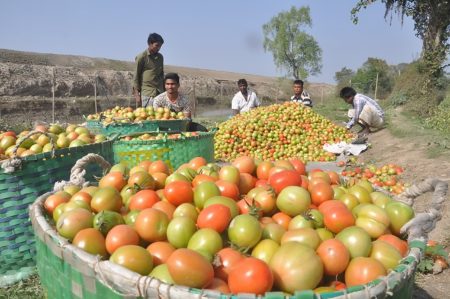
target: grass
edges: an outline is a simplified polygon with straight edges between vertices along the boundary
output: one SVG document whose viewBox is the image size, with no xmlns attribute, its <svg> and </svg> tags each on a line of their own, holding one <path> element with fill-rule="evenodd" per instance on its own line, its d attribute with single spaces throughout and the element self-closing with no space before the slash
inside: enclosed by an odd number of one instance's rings
<svg viewBox="0 0 450 299">
<path fill-rule="evenodd" d="M 0 298 L 3 299 L 42 299 L 46 298 L 45 292 L 40 283 L 39 277 L 37 274 L 32 276 L 27 279 L 5 288 L 0 288 Z"/>
</svg>

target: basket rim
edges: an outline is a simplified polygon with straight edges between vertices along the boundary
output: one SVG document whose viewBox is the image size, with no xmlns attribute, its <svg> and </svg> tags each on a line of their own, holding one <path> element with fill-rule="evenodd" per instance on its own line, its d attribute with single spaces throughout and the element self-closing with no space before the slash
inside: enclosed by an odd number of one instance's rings
<svg viewBox="0 0 450 299">
<path fill-rule="evenodd" d="M 178 142 L 186 140 L 204 139 L 205 138 L 212 137 L 214 136 L 216 132 L 199 132 L 198 135 L 181 138 L 179 139 L 172 139 L 166 138 L 151 140 L 132 140 L 128 141 L 121 139 L 116 140 L 113 145 L 113 146 L 120 145 L 142 145 L 155 144 L 171 142 Z M 122 136 L 120 137 L 122 138 L 126 136 L 141 135 L 147 133 L 152 133 L 157 134 L 161 133 L 172 134 L 169 132 L 171 131 L 167 132 L 159 131 L 161 132 L 149 132 L 133 133 Z M 178 133 L 172 133 L 175 134 L 180 134 Z"/>
</svg>

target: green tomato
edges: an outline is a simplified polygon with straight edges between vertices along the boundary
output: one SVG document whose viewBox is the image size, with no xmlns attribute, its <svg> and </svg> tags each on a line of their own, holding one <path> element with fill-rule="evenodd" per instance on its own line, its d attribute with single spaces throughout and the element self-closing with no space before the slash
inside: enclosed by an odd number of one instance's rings
<svg viewBox="0 0 450 299">
<path fill-rule="evenodd" d="M 260 241 L 262 234 L 262 229 L 258 220 L 254 217 L 250 215 L 246 214 L 242 214 L 235 217 L 231 222 L 228 229 L 228 237 L 231 242 L 239 247 L 244 248 L 252 248 Z"/>
<path fill-rule="evenodd" d="M 408 205 L 404 203 L 397 201 L 392 201 L 386 205 L 385 210 L 390 220 L 390 228 L 393 233 L 398 236 L 400 235 L 400 230 L 407 222 L 413 218 L 415 214 L 413 209 Z"/>
<path fill-rule="evenodd" d="M 153 269 L 149 275 L 150 276 L 158 279 L 165 283 L 170 284 L 175 284 L 168 270 L 168 268 L 166 264 L 162 264 L 160 265 L 159 265 L 154 268 Z"/>
<path fill-rule="evenodd" d="M 196 224 L 191 218 L 187 217 L 176 217 L 171 220 L 167 228 L 167 238 L 170 244 L 177 248 L 186 248 L 188 245 L 190 239 L 196 231 Z"/>
<path fill-rule="evenodd" d="M 280 246 L 278 243 L 273 240 L 269 239 L 266 239 L 261 241 L 256 245 L 252 251 L 251 255 L 256 258 L 260 259 L 268 264 L 273 256 Z"/>
<path fill-rule="evenodd" d="M 274 241 L 279 244 L 280 244 L 282 236 L 283 236 L 286 231 L 284 227 L 276 223 L 269 223 L 264 226 L 262 234 L 262 239 L 270 239 Z"/>
<path fill-rule="evenodd" d="M 176 208 L 173 214 L 173 218 L 180 217 L 186 217 L 190 218 L 195 222 L 196 222 L 199 214 L 196 208 L 193 204 L 189 203 L 183 203 Z"/>
<path fill-rule="evenodd" d="M 216 184 L 213 182 L 207 181 L 201 183 L 195 188 L 194 193 L 194 200 L 195 206 L 199 208 L 199 209 L 203 209 L 204 205 L 205 202 L 210 198 L 216 196 L 220 196 L 221 194 L 220 190 Z"/>
<path fill-rule="evenodd" d="M 208 228 L 204 228 L 199 230 L 193 234 L 188 243 L 187 248 L 198 252 L 207 257 L 204 253 L 208 254 L 212 256 L 218 252 L 219 250 L 223 248 L 223 242 L 221 237 L 219 233 L 212 229 Z"/>
<path fill-rule="evenodd" d="M 349 250 L 351 258 L 360 257 L 368 257 L 370 253 L 372 247 L 371 238 L 369 234 L 363 229 L 359 227 L 355 226 L 351 226 L 346 228 L 337 234 L 335 238 L 341 241 L 348 250 Z"/>
<path fill-rule="evenodd" d="M 296 216 L 308 210 L 311 203 L 311 199 L 310 194 L 305 188 L 296 186 L 290 186 L 283 188 L 277 197 L 276 204 L 279 210 L 283 212 L 292 217 Z"/>
</svg>

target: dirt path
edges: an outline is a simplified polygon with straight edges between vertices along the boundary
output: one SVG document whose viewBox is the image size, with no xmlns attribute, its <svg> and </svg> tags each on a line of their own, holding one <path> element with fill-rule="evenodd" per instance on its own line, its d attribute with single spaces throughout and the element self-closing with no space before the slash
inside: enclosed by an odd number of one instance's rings
<svg viewBox="0 0 450 299">
<path fill-rule="evenodd" d="M 361 155 L 359 160 L 366 162 L 374 162 L 378 165 L 382 165 L 390 163 L 394 163 L 404 167 L 405 171 L 401 178 L 403 181 L 414 184 L 419 182 L 427 178 L 438 178 L 450 182 L 450 153 L 447 152 L 435 158 L 429 158 L 427 154 L 428 141 L 420 136 L 400 138 L 394 137 L 387 129 L 369 135 L 369 142 L 373 145 L 370 149 Z M 416 282 L 417 286 L 414 294 L 414 298 L 449 298 L 450 290 L 450 272 L 447 268 L 447 270 L 438 275 L 426 275 L 416 274 Z M 434 240 L 450 249 L 450 204 L 448 199 L 445 205 L 442 218 L 435 229 L 430 235 L 430 239 Z M 425 210 L 429 201 L 431 200 L 431 194 L 426 194 L 419 198 L 414 207 L 416 212 L 420 212 Z M 401 119 L 392 120 L 400 123 Z"/>
</svg>

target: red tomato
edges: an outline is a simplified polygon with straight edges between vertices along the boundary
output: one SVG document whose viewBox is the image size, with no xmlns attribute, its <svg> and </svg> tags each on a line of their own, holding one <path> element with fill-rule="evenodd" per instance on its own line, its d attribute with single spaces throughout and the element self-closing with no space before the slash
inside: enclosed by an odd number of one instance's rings
<svg viewBox="0 0 450 299">
<path fill-rule="evenodd" d="M 275 173 L 270 176 L 268 181 L 269 183 L 274 189 L 277 194 L 279 194 L 285 187 L 290 186 L 301 186 L 302 181 L 300 176 L 296 171 L 292 170 L 284 170 L 279 172 Z"/>
<path fill-rule="evenodd" d="M 178 206 L 183 203 L 193 203 L 194 193 L 192 189 L 191 183 L 182 181 L 174 181 L 165 186 L 164 191 L 164 195 L 167 200 L 174 205 Z"/>
<path fill-rule="evenodd" d="M 355 219 L 352 212 L 345 207 L 341 208 L 336 208 L 327 210 L 323 213 L 324 219 L 324 224 L 327 229 L 334 233 L 338 233 L 344 229 L 351 226 L 355 225 Z"/>
<path fill-rule="evenodd" d="M 144 171 L 137 171 L 133 173 L 131 173 L 127 183 L 128 183 L 129 186 L 133 186 L 137 185 L 141 189 L 155 189 L 156 183 L 154 179 L 148 172 Z"/>
<path fill-rule="evenodd" d="M 394 247 L 401 253 L 402 257 L 405 257 L 408 251 L 408 244 L 406 241 L 402 240 L 396 236 L 391 234 L 385 234 L 387 235 L 382 235 L 377 239 L 384 241 L 388 243 Z"/>
<path fill-rule="evenodd" d="M 258 179 L 255 183 L 255 187 L 270 187 L 270 186 L 267 180 L 262 179 Z"/>
<path fill-rule="evenodd" d="M 259 179 L 267 180 L 269 177 L 269 172 L 272 167 L 273 167 L 273 163 L 269 161 L 262 161 L 258 166 L 256 172 L 258 180 Z"/>
<path fill-rule="evenodd" d="M 312 203 L 318 206 L 324 202 L 330 200 L 332 200 L 334 196 L 334 192 L 332 188 L 329 184 L 323 183 L 318 183 L 312 186 L 310 191 Z"/>
<path fill-rule="evenodd" d="M 272 216 L 272 218 L 276 223 L 280 225 L 286 230 L 288 230 L 289 224 L 292 219 L 290 216 L 282 212 L 278 212 Z"/>
<path fill-rule="evenodd" d="M 242 260 L 231 270 L 228 279 L 228 285 L 232 294 L 245 293 L 250 293 L 258 295 L 262 295 L 271 290 L 273 283 L 273 275 L 271 270 L 265 262 L 256 258 L 250 257 Z"/>
<path fill-rule="evenodd" d="M 153 208 L 149 208 L 141 211 L 137 217 L 135 223 L 135 228 L 140 237 L 144 240 L 149 242 L 162 241 L 166 240 L 166 233 L 169 222 L 169 219 L 165 213 L 161 211 L 157 210 Z"/>
<path fill-rule="evenodd" d="M 304 162 L 298 159 L 291 159 L 290 162 L 293 166 L 295 170 L 296 171 L 301 175 L 305 175 L 306 173 L 306 166 Z"/>
<path fill-rule="evenodd" d="M 167 261 L 168 270 L 175 283 L 177 284 L 195 288 L 203 288 L 209 285 L 212 281 L 214 277 L 214 271 L 212 266 L 207 259 L 197 252 L 193 250 L 181 248 L 173 252 Z"/>
<path fill-rule="evenodd" d="M 351 260 L 345 272 L 345 282 L 348 287 L 365 284 L 381 276 L 386 275 L 386 271 L 384 267 L 380 262 L 373 258 L 363 257 L 356 257 Z"/>
<path fill-rule="evenodd" d="M 228 281 L 228 276 L 231 271 L 237 263 L 244 259 L 244 256 L 238 251 L 229 247 L 219 250 L 216 256 L 217 256 L 218 263 L 214 263 L 215 267 L 214 269 L 215 273 L 215 276 L 225 281 Z"/>
<path fill-rule="evenodd" d="M 230 290 L 227 283 L 223 280 L 215 277 L 211 283 L 205 289 L 214 290 L 224 294 L 229 294 L 230 292 Z"/>
<path fill-rule="evenodd" d="M 347 208 L 347 206 L 342 202 L 338 200 L 331 200 L 325 202 L 320 205 L 319 205 L 318 209 L 323 215 L 326 211 L 331 210 L 338 208 Z"/>
<path fill-rule="evenodd" d="M 140 240 L 138 233 L 130 226 L 124 224 L 120 225 L 116 225 L 107 233 L 105 241 L 107 250 L 109 254 L 112 254 L 119 248 L 126 245 L 138 245 Z"/>
<path fill-rule="evenodd" d="M 217 180 L 217 179 L 212 177 L 205 174 L 199 174 L 193 179 L 192 184 L 193 188 L 195 188 L 200 184 L 207 181 L 212 182 L 218 181 Z"/>
<path fill-rule="evenodd" d="M 165 264 L 170 256 L 176 249 L 169 243 L 165 241 L 160 241 L 152 243 L 147 247 L 147 251 L 149 251 L 152 256 L 154 266 L 160 265 L 161 264 Z"/>
<path fill-rule="evenodd" d="M 215 183 L 219 189 L 221 193 L 222 196 L 228 197 L 233 199 L 238 202 L 240 196 L 239 187 L 234 183 L 224 180 L 217 180 Z"/>
<path fill-rule="evenodd" d="M 85 251 L 94 255 L 99 255 L 103 257 L 107 257 L 107 253 L 104 236 L 97 229 L 91 228 L 85 228 L 87 229 L 80 230 L 75 236 L 72 243 L 73 245 L 82 249 Z"/>
<path fill-rule="evenodd" d="M 71 198 L 71 202 L 72 201 L 80 200 L 86 202 L 89 206 L 92 199 L 92 196 L 88 193 L 84 191 L 78 191 L 78 192 L 74 194 Z"/>
<path fill-rule="evenodd" d="M 227 206 L 219 204 L 213 204 L 203 209 L 199 214 L 197 220 L 197 226 L 200 228 L 210 228 L 220 233 L 221 233 L 227 228 L 229 223 L 231 220 L 231 214 L 230 210 Z"/>
<path fill-rule="evenodd" d="M 322 242 L 319 246 L 316 251 L 322 261 L 324 265 L 324 274 L 334 276 L 344 272 L 350 260 L 350 256 L 349 252 L 342 242 L 336 239 L 330 239 Z"/>
<path fill-rule="evenodd" d="M 255 162 L 254 162 L 253 158 L 252 158 L 248 156 L 239 156 L 241 157 L 237 157 L 232 163 L 232 165 L 238 169 L 241 174 L 243 173 L 252 174 L 253 174 L 256 168 Z"/>
<path fill-rule="evenodd" d="M 169 220 L 171 220 L 176 209 L 176 207 L 172 204 L 166 201 L 158 201 L 160 202 L 156 202 L 152 207 L 152 208 L 160 211 L 164 213 L 165 213 Z"/>
<path fill-rule="evenodd" d="M 155 203 L 160 201 L 159 197 L 155 191 L 149 189 L 145 189 L 138 192 L 130 197 L 129 205 L 128 206 L 129 210 L 143 210 L 147 208 L 151 208 Z"/>
<path fill-rule="evenodd" d="M 151 162 L 151 163 L 148 167 L 148 171 L 150 174 L 157 173 L 164 173 L 168 175 L 170 174 L 170 171 L 167 165 L 161 160 L 156 160 L 158 161 Z"/>
<path fill-rule="evenodd" d="M 106 174 L 104 177 L 103 176 L 99 182 L 99 186 L 100 188 L 107 187 L 112 187 L 116 189 L 119 193 L 122 189 L 127 183 L 122 173 L 118 171 L 113 171 Z"/>
<path fill-rule="evenodd" d="M 187 166 L 192 169 L 197 170 L 201 167 L 206 165 L 207 163 L 206 159 L 202 157 L 196 157 L 192 159 L 191 159 L 188 164 Z"/>
<path fill-rule="evenodd" d="M 246 194 L 252 189 L 255 187 L 256 179 L 251 174 L 245 173 L 240 173 L 239 190 L 240 193 L 242 194 Z"/>
<path fill-rule="evenodd" d="M 52 215 L 55 208 L 60 204 L 69 202 L 70 198 L 71 197 L 65 197 L 60 195 L 54 194 L 53 194 L 48 197 L 47 198 L 44 203 L 44 207 L 48 214 Z"/>
<path fill-rule="evenodd" d="M 118 264 L 130 270 L 138 273 L 144 276 L 148 275 L 152 271 L 153 267 L 152 258 L 149 252 L 143 248 L 139 246 L 133 245 L 126 245 L 116 250 L 112 256 L 110 257 L 110 261 L 116 264 Z"/>
</svg>

